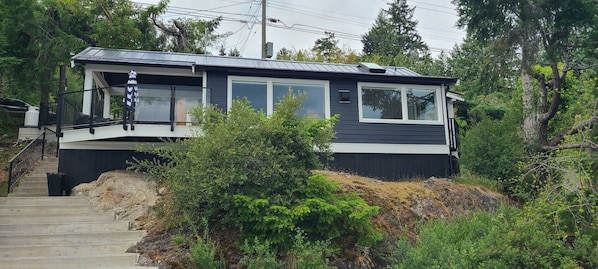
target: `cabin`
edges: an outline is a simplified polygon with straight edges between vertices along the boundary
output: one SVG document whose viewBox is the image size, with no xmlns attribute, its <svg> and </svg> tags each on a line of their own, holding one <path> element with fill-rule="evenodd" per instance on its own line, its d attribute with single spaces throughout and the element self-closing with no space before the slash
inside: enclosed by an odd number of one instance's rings
<svg viewBox="0 0 598 269">
<path fill-rule="evenodd" d="M 458 170 L 457 136 L 453 110 L 453 102 L 463 101 L 462 97 L 448 90 L 457 82 L 455 78 L 421 75 L 404 67 L 383 67 L 372 63 L 342 64 L 302 62 L 149 51 L 111 49 L 90 47 L 72 57 L 72 67 L 81 69 L 84 74 L 84 89 L 79 91 L 68 91 L 60 94 L 58 110 L 57 133 L 59 140 L 59 171 L 65 173 L 71 186 L 95 180 L 102 172 L 125 168 L 132 158 L 152 158 L 135 150 L 138 145 L 188 137 L 201 131 L 193 122 L 189 113 L 194 106 L 218 106 L 226 111 L 236 98 L 247 98 L 255 109 L 271 114 L 277 101 L 291 90 L 306 93 L 307 97 L 299 114 L 327 118 L 337 114 L 341 116 L 335 127 L 336 137 L 332 142 L 334 160 L 325 162 L 328 168 L 388 180 L 399 180 L 417 177 L 446 177 Z M 134 101 L 134 107 L 127 109 L 122 100 Z M 131 97 L 133 86 L 136 93 Z"/>
</svg>

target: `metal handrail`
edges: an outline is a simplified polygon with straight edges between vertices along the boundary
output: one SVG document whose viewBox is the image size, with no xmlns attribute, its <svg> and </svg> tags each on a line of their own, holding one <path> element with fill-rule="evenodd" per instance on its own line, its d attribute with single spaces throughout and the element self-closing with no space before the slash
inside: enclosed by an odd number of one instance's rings
<svg viewBox="0 0 598 269">
<path fill-rule="evenodd" d="M 18 153 L 14 157 L 9 160 L 9 171 L 7 193 L 10 193 L 12 188 L 20 179 L 24 174 L 31 170 L 31 169 L 38 161 L 43 159 L 48 150 L 54 150 L 51 148 L 46 149 L 46 145 L 48 141 L 46 138 L 46 132 L 49 131 L 55 133 L 53 130 L 44 127 L 44 131 L 39 136 L 34 139 Z M 57 141 L 55 156 L 58 157 L 58 151 L 59 145 Z M 39 149 L 39 155 L 35 152 Z"/>
</svg>

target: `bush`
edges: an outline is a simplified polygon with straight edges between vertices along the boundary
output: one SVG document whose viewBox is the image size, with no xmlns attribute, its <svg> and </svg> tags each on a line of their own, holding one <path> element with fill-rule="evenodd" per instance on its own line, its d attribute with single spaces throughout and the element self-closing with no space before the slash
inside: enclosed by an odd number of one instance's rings
<svg viewBox="0 0 598 269">
<path fill-rule="evenodd" d="M 240 229 L 245 238 L 257 238 L 262 242 L 267 242 L 287 251 L 292 243 L 293 229 L 299 228 L 306 232 L 309 238 L 325 240 L 346 235 L 355 235 L 361 244 L 371 245 L 382 237 L 370 224 L 370 217 L 378 212 L 378 208 L 369 206 L 357 195 L 340 194 L 338 186 L 321 175 L 312 176 L 312 171 L 322 167 L 318 154 L 330 155 L 330 141 L 334 135 L 333 127 L 337 117 L 329 119 L 318 119 L 310 117 L 298 117 L 295 112 L 299 108 L 305 95 L 295 96 L 291 92 L 277 106 L 270 118 L 263 113 L 254 111 L 246 100 L 235 101 L 227 114 L 213 107 L 206 109 L 198 108 L 195 114 L 203 134 L 189 139 L 169 143 L 165 146 L 149 149 L 163 161 L 140 161 L 134 168 L 145 170 L 166 182 L 173 191 L 173 206 L 186 214 L 197 224 L 204 217 L 213 225 L 232 226 Z"/>
<path fill-rule="evenodd" d="M 267 240 L 262 242 L 261 243 L 259 239 L 255 238 L 251 245 L 247 239 L 241 249 L 245 252 L 245 256 L 241 259 L 240 264 L 248 267 L 246 269 L 277 269 L 281 267 L 282 263 L 278 262 L 276 258 L 276 252 L 272 248 L 270 244 Z"/>
<path fill-rule="evenodd" d="M 191 231 L 191 238 L 183 235 L 176 235 L 172 237 L 172 240 L 175 245 L 180 251 L 188 246 L 189 249 L 188 254 L 183 254 L 183 258 L 181 266 L 184 268 L 207 269 L 211 269 L 224 268 L 224 261 L 219 259 L 217 253 L 217 245 L 213 242 L 209 236 L 209 231 L 205 219 L 202 223 L 203 232 L 200 233 L 195 223 L 188 222 L 188 227 Z M 186 222 L 190 220 L 185 217 Z"/>
<path fill-rule="evenodd" d="M 518 176 L 518 162 L 522 161 L 524 154 L 524 146 L 516 124 L 513 124 L 511 120 L 507 119 L 499 121 L 485 119 L 470 129 L 462 140 L 461 149 L 461 164 L 468 170 L 474 173 L 491 179 L 498 180 L 510 179 Z"/>
<path fill-rule="evenodd" d="M 290 245 L 292 239 L 289 235 L 297 228 L 306 232 L 312 239 L 321 240 L 336 238 L 349 234 L 358 236 L 359 244 L 369 246 L 381 239 L 381 233 L 375 230 L 370 223 L 370 218 L 378 212 L 379 208 L 367 205 L 364 200 L 354 194 L 338 194 L 339 188 L 337 183 L 330 181 L 323 175 L 317 174 L 308 178 L 307 183 L 303 190 L 305 196 L 295 204 L 289 207 L 273 204 L 267 199 L 258 199 L 247 196 L 239 195 L 234 196 L 236 205 L 234 210 L 243 231 L 247 236 L 267 239 L 273 243 L 279 244 L 284 247 Z"/>
<path fill-rule="evenodd" d="M 579 236 L 572 244 L 567 240 L 571 239 L 556 232 L 553 225 L 546 225 L 552 218 L 543 211 L 535 209 L 536 204 L 529 204 L 522 210 L 512 207 L 503 207 L 496 214 L 484 213 L 478 213 L 449 223 L 445 221 L 435 221 L 422 226 L 418 240 L 415 246 L 411 246 L 406 239 L 399 241 L 393 256 L 395 263 L 394 268 L 577 268 L 582 265 L 592 268 L 596 263 L 596 248 L 598 242 L 595 238 L 595 230 L 588 230 L 580 231 Z"/>
</svg>

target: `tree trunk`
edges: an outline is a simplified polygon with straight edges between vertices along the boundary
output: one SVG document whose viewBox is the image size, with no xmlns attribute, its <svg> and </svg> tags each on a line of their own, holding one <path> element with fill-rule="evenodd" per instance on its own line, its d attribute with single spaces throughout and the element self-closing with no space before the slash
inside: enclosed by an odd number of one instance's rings
<svg viewBox="0 0 598 269">
<path fill-rule="evenodd" d="M 534 86 L 532 80 L 532 76 L 528 74 L 526 69 L 522 67 L 522 91 L 523 113 L 523 137 L 525 144 L 529 147 L 535 147 L 539 146 L 541 138 L 541 123 L 538 116 L 537 105 Z"/>
</svg>

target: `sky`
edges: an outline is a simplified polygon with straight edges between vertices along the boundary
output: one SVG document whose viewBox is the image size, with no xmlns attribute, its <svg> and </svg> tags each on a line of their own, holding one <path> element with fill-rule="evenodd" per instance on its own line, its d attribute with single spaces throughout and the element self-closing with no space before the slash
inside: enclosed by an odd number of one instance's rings
<svg viewBox="0 0 598 269">
<path fill-rule="evenodd" d="M 282 48 L 295 49 L 311 49 L 318 38 L 326 37 L 324 32 L 334 32 L 340 47 L 347 46 L 359 54 L 362 50 L 361 37 L 371 28 L 380 10 L 388 7 L 387 0 L 267 0 L 266 18 L 278 21 L 267 23 L 266 40 L 274 43 L 274 54 Z M 240 51 L 242 57 L 253 58 L 261 58 L 261 0 L 170 0 L 168 12 L 161 17 L 166 21 L 183 16 L 190 16 L 206 20 L 221 16 L 223 20 L 216 33 L 231 33 L 224 43 L 227 51 L 235 47 Z M 457 15 L 451 0 L 406 0 L 411 7 L 415 7 L 414 20 L 418 21 L 417 30 L 431 50 L 432 54 L 436 55 L 442 51 L 450 52 L 456 44 L 460 44 L 465 36 L 465 31 L 456 27 Z M 139 5 L 155 4 L 160 0 L 133 0 Z M 211 49 L 212 53 L 216 54 L 218 49 Z"/>
</svg>

